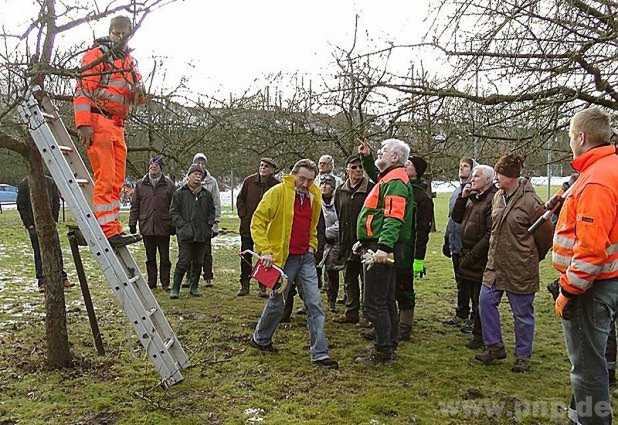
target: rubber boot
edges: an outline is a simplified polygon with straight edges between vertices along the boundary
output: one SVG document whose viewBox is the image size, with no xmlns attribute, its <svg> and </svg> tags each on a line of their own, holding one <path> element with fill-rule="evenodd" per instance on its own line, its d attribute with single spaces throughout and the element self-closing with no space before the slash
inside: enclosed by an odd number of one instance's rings
<svg viewBox="0 0 618 425">
<path fill-rule="evenodd" d="M 413 315 L 413 310 L 400 310 L 399 315 L 399 323 L 400 321 L 399 330 L 399 341 L 409 341 L 412 329 Z"/>
<path fill-rule="evenodd" d="M 173 283 L 172 288 L 170 292 L 170 299 L 175 299 L 179 298 L 179 293 L 183 275 L 178 272 L 177 271 L 174 275 Z"/>
<path fill-rule="evenodd" d="M 190 276 L 190 295 L 194 297 L 199 297 L 202 295 L 201 294 L 198 288 L 198 285 L 200 278 L 199 272 L 195 274 Z"/>
<path fill-rule="evenodd" d="M 240 288 L 236 295 L 239 296 L 244 296 L 249 294 L 249 290 L 250 284 L 249 280 L 240 280 Z"/>
</svg>

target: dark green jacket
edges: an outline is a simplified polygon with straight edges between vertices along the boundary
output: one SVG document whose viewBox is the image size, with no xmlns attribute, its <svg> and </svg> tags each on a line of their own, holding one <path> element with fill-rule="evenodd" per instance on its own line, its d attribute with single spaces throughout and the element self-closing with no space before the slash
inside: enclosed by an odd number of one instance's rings
<svg viewBox="0 0 618 425">
<path fill-rule="evenodd" d="M 386 170 L 378 176 L 372 157 L 362 157 L 363 165 L 369 177 L 377 181 L 375 185 L 365 200 L 357 221 L 357 232 L 358 240 L 362 242 L 377 242 L 378 249 L 388 252 L 393 252 L 396 244 L 402 242 L 406 250 L 403 261 L 411 263 L 411 243 L 413 231 L 414 201 L 412 188 L 407 175 L 403 167 L 392 167 Z"/>
<path fill-rule="evenodd" d="M 215 220 L 215 209 L 212 196 L 209 191 L 202 187 L 200 191 L 195 195 L 186 184 L 174 192 L 170 209 L 170 213 L 174 227 L 175 227 L 178 240 L 185 242 L 205 242 L 212 237 L 212 226 Z"/>
</svg>

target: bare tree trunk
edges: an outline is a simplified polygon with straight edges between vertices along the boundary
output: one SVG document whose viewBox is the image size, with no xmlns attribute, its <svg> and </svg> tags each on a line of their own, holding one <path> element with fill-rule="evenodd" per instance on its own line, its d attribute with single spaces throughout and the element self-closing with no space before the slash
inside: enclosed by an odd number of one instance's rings
<svg viewBox="0 0 618 425">
<path fill-rule="evenodd" d="M 60 244 L 55 221 L 52 215 L 50 200 L 48 195 L 46 178 L 44 174 L 44 164 L 40 155 L 33 142 L 30 142 L 30 153 L 29 158 L 30 170 L 29 185 L 36 230 L 42 254 L 42 262 L 43 272 L 47 282 L 47 287 L 45 293 L 46 321 L 47 356 L 48 366 L 55 369 L 71 366 L 72 359 L 69 347 L 66 317 L 66 310 L 62 275 L 61 252 Z"/>
</svg>

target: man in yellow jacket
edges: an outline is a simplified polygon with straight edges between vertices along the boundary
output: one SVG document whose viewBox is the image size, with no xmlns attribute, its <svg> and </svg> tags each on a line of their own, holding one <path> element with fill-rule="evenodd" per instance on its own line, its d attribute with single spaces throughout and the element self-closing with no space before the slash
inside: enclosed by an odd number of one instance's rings
<svg viewBox="0 0 618 425">
<path fill-rule="evenodd" d="M 283 178 L 283 181 L 267 191 L 256 209 L 251 222 L 251 233 L 255 249 L 260 255 L 260 260 L 264 266 L 269 267 L 274 264 L 282 268 L 290 281 L 294 281 L 301 291 L 307 314 L 307 322 L 310 333 L 310 349 L 311 359 L 314 365 L 327 368 L 338 368 L 338 363 L 329 356 L 328 343 L 324 331 L 325 315 L 322 308 L 314 255 L 317 249 L 317 226 L 321 210 L 321 192 L 313 182 L 318 172 L 314 162 L 303 158 L 295 164 L 290 175 Z M 273 292 L 267 302 L 249 343 L 253 347 L 262 351 L 271 352 L 277 351 L 272 344 L 272 338 L 282 318 L 284 307 L 283 295 Z"/>
<path fill-rule="evenodd" d="M 570 145 L 573 155 L 572 167 L 579 173 L 579 177 L 570 190 L 563 204 L 556 227 L 553 244 L 553 265 L 560 273 L 560 292 L 555 305 L 556 314 L 562 318 L 569 358 L 571 362 L 571 381 L 573 396 L 569 417 L 574 422 L 584 424 L 612 424 L 607 364 L 605 357 L 608 335 L 618 310 L 618 150 L 611 144 L 612 132 L 609 115 L 595 107 L 579 112 L 572 119 L 570 125 Z"/>
</svg>

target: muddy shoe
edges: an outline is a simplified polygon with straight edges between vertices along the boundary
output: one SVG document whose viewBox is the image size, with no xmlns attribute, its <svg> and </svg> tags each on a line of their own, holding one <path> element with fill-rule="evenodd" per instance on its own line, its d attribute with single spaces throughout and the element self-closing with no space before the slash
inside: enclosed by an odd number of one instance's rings
<svg viewBox="0 0 618 425">
<path fill-rule="evenodd" d="M 360 332 L 361 337 L 369 341 L 371 341 L 375 340 L 375 330 L 373 328 L 367 329 L 366 329 Z"/>
<path fill-rule="evenodd" d="M 263 298 L 268 298 L 269 296 L 266 290 L 266 287 L 259 285 L 259 288 L 258 297 Z"/>
<path fill-rule="evenodd" d="M 359 317 L 356 315 L 348 314 L 344 314 L 340 316 L 333 319 L 334 323 L 344 323 L 355 324 L 359 322 Z"/>
<path fill-rule="evenodd" d="M 461 318 L 457 316 L 455 316 L 450 319 L 445 320 L 442 322 L 444 325 L 458 327 L 456 326 L 461 326 L 464 320 L 464 319 Z"/>
<path fill-rule="evenodd" d="M 264 352 L 277 353 L 278 349 L 273 346 L 272 342 L 267 345 L 261 345 L 254 341 L 253 336 L 251 336 L 249 340 L 249 345 L 254 348 L 258 349 L 260 351 Z"/>
<path fill-rule="evenodd" d="M 499 360 L 505 359 L 507 355 L 504 346 L 501 344 L 496 344 L 487 347 L 485 351 L 476 355 L 475 355 L 474 359 L 486 365 L 492 364 L 494 361 Z"/>
<path fill-rule="evenodd" d="M 355 359 L 355 363 L 367 366 L 377 366 L 381 365 L 390 364 L 395 361 L 395 357 L 393 353 L 383 353 L 375 350 L 371 350 L 368 354 L 364 355 L 357 356 Z"/>
<path fill-rule="evenodd" d="M 330 358 L 324 358 L 326 359 L 317 360 L 312 362 L 313 365 L 316 366 L 328 369 L 338 369 L 339 366 L 338 362 Z"/>
<path fill-rule="evenodd" d="M 525 373 L 529 371 L 530 367 L 528 358 L 517 358 L 514 364 L 511 369 L 512 372 L 517 373 Z"/>
<path fill-rule="evenodd" d="M 463 323 L 461 327 L 460 326 L 460 331 L 465 334 L 471 334 L 473 331 L 473 321 L 469 319 L 466 319 Z"/>
<path fill-rule="evenodd" d="M 482 338 L 472 337 L 466 345 L 467 348 L 474 350 L 480 349 L 484 347 L 484 344 Z"/>
<path fill-rule="evenodd" d="M 108 241 L 112 247 L 118 248 L 119 247 L 125 246 L 139 242 L 142 238 L 141 235 L 134 235 L 118 234 L 108 238 Z"/>
<path fill-rule="evenodd" d="M 245 296 L 249 294 L 250 281 L 242 280 L 240 282 L 240 288 L 236 295 L 237 296 Z"/>
</svg>

